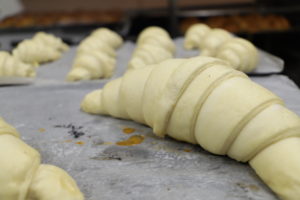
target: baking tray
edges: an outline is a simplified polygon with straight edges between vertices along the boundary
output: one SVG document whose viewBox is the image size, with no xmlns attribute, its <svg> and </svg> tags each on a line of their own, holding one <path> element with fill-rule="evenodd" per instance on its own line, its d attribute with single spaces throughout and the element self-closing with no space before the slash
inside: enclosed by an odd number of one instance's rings
<svg viewBox="0 0 300 200">
<path fill-rule="evenodd" d="M 130 121 L 116 119 L 106 116 L 98 116 L 86 114 L 79 109 L 80 103 L 84 96 L 88 93 L 103 86 L 109 79 L 101 80 L 70 83 L 64 81 L 65 77 L 71 66 L 75 53 L 74 47 L 59 60 L 42 66 L 38 70 L 37 79 L 32 85 L 0 87 L 0 115 L 20 131 L 24 141 L 40 151 L 44 162 L 54 164 L 67 170 L 74 178 L 84 193 L 87 200 L 110 200 L 114 199 L 123 200 L 157 200 L 161 199 L 184 200 L 277 200 L 275 196 L 257 176 L 247 164 L 239 163 L 224 156 L 218 156 L 208 153 L 198 146 L 176 141 L 170 138 L 161 139 L 156 137 L 150 128 Z M 266 77 L 253 77 L 254 81 L 268 88 L 284 99 L 289 108 L 300 114 L 300 92 L 296 85 L 286 77 L 281 75 L 274 75 Z M 112 78 L 120 76 L 125 72 L 126 66 L 134 47 L 133 42 L 127 42 L 118 52 L 117 72 Z M 141 143 L 131 146 L 118 145 L 120 141 L 128 140 L 132 136 L 139 137 Z M 124 130 L 132 130 L 130 134 L 125 134 Z"/>
</svg>

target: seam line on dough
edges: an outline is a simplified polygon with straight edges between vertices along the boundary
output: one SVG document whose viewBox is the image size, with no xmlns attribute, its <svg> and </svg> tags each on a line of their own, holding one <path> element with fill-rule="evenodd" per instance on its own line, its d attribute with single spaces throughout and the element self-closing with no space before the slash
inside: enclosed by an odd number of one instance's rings
<svg viewBox="0 0 300 200">
<path fill-rule="evenodd" d="M 214 90 L 215 89 L 224 81 L 228 80 L 232 78 L 238 77 L 242 77 L 246 78 L 248 77 L 244 74 L 239 72 L 238 73 L 234 73 L 237 71 L 230 71 L 224 74 L 209 85 L 209 86 L 203 93 L 197 102 L 196 107 L 194 110 L 194 114 L 192 118 L 192 122 L 190 128 L 190 137 L 191 137 L 197 141 L 199 143 L 196 139 L 195 134 L 195 126 L 198 119 L 199 113 L 200 113 L 203 106 L 207 99 Z"/>
<path fill-rule="evenodd" d="M 183 94 L 186 89 L 197 76 L 198 75 L 208 68 L 215 65 L 216 64 L 224 64 L 224 63 L 221 59 L 220 61 L 216 60 L 218 61 L 207 61 L 209 62 L 201 65 L 200 64 L 200 68 L 196 69 L 193 73 L 191 73 L 181 86 L 180 90 L 179 91 L 176 95 L 175 101 L 172 104 L 166 112 L 165 115 L 163 124 L 164 124 L 161 129 L 162 130 L 157 130 L 157 128 L 155 125 L 156 123 L 157 125 L 157 118 L 155 115 L 154 125 L 154 132 L 156 135 L 164 137 L 166 134 L 166 130 L 168 126 L 170 118 L 171 117 L 175 106 Z M 185 67 L 185 65 L 189 65 L 192 62 L 196 62 L 193 60 L 190 61 L 186 63 L 183 63 L 174 71 L 170 77 L 171 78 L 174 74 L 179 73 L 176 71 L 180 70 L 181 67 Z M 162 90 L 163 94 L 166 88 L 165 86 L 165 88 Z M 170 79 L 169 78 L 167 85 L 168 85 Z M 197 65 L 197 63 L 194 64 Z"/>
<path fill-rule="evenodd" d="M 261 112 L 268 107 L 273 104 L 283 104 L 282 100 L 275 97 L 264 102 L 257 106 L 245 115 L 237 124 L 232 130 L 225 142 L 221 150 L 222 153 L 227 154 L 230 148 L 236 139 L 243 129 L 248 123 L 251 120 L 257 115 Z"/>
<path fill-rule="evenodd" d="M 246 156 L 244 160 L 241 161 L 245 162 L 251 160 L 255 157 L 261 152 L 274 144 L 288 138 L 295 137 L 296 137 L 300 138 L 300 126 L 295 126 L 297 127 L 288 128 L 277 133 L 276 136 L 272 136 L 272 137 L 268 143 L 267 144 L 263 144 L 257 147 L 254 152 Z"/>
</svg>

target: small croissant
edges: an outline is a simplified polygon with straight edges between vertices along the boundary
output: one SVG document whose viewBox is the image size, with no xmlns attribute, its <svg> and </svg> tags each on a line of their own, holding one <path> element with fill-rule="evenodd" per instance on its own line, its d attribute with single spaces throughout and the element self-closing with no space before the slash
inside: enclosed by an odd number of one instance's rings
<svg viewBox="0 0 300 200">
<path fill-rule="evenodd" d="M 87 38 L 80 42 L 80 43 L 77 49 L 77 54 L 83 53 L 84 52 L 86 53 L 95 51 L 98 52 L 102 52 L 107 54 L 112 57 L 116 57 L 116 53 L 114 48 L 108 44 L 104 42 L 100 39 L 93 37 L 87 37 Z"/>
<path fill-rule="evenodd" d="M 7 52 L 3 51 L 0 51 L 0 78 L 1 76 L 8 77 L 35 77 L 36 75 L 36 69 L 32 65 L 26 64 L 22 62 L 18 59 L 12 56 Z"/>
<path fill-rule="evenodd" d="M 83 40 L 82 40 L 77 49 L 77 54 L 74 60 L 72 68 L 66 77 L 67 81 L 72 81 L 89 80 L 103 78 L 107 78 L 111 77 L 114 71 L 116 63 L 116 48 L 120 47 L 123 42 L 122 38 L 116 33 L 106 28 L 100 28 L 92 32 L 92 34 Z"/>
<path fill-rule="evenodd" d="M 52 165 L 41 164 L 39 152 L 25 143 L 19 138 L 19 134 L 15 129 L 0 118 L 0 143 L 1 141 L 0 150 L 0 199 L 7 200 L 55 200 L 59 199 L 68 200 L 83 200 L 84 196 L 80 191 L 76 183 L 64 170 Z"/>
<path fill-rule="evenodd" d="M 150 64 L 154 64 L 173 57 L 173 56 L 175 52 L 175 45 L 174 43 L 167 32 L 163 29 L 162 28 L 153 26 L 154 27 L 149 27 L 143 30 L 139 35 L 137 41 L 137 46 L 128 64 L 128 69 L 133 69 L 145 66 Z"/>
<path fill-rule="evenodd" d="M 121 36 L 115 32 L 107 28 L 98 28 L 91 33 L 90 37 L 95 38 L 97 38 L 101 40 L 105 43 L 112 47 L 112 48 L 117 49 L 123 44 L 123 40 Z"/>
<path fill-rule="evenodd" d="M 74 63 L 70 72 L 68 73 L 67 78 L 68 81 L 91 80 L 93 79 L 104 78 L 108 78 L 112 76 L 114 69 L 114 67 L 116 62 L 115 58 L 112 57 L 103 52 L 91 51 L 93 52 L 88 52 L 80 53 L 75 57 Z"/>
<path fill-rule="evenodd" d="M 256 67 L 258 62 L 258 53 L 256 48 L 252 43 L 247 40 L 240 38 L 231 38 L 225 42 L 216 50 L 215 57 L 229 62 L 231 66 L 236 69 L 245 72 L 249 72 L 253 71 Z"/>
<path fill-rule="evenodd" d="M 200 55 L 205 56 L 210 56 L 222 59 L 229 62 L 231 66 L 238 70 L 245 72 L 250 72 L 254 70 L 257 66 L 258 62 L 258 52 L 256 47 L 249 41 L 238 37 L 233 37 L 227 30 L 217 28 L 213 29 L 209 28 L 207 25 L 199 23 L 191 26 L 188 30 L 185 35 L 184 45 L 186 49 L 193 49 L 198 48 L 201 50 Z"/>
<path fill-rule="evenodd" d="M 207 33 L 211 31 L 211 28 L 205 24 L 198 23 L 193 25 L 187 30 L 187 31 L 185 35 L 184 46 L 185 48 L 189 50 L 199 48 L 199 45 L 202 39 Z"/>
<path fill-rule="evenodd" d="M 221 29 L 216 29 L 213 29 L 205 35 L 204 35 L 199 44 L 199 48 L 201 51 L 201 55 L 206 56 L 212 56 L 214 57 L 216 53 L 216 51 L 220 46 L 221 45 L 232 37 L 232 36 L 228 31 Z"/>
<path fill-rule="evenodd" d="M 226 155 L 238 161 L 248 162 L 262 180 L 283 200 L 298 200 L 300 196 L 300 117 L 285 107 L 281 99 L 271 92 L 252 81 L 243 73 L 234 69 L 226 61 L 210 57 L 200 56 L 188 59 L 170 59 L 160 63 L 127 71 L 123 77 L 108 82 L 102 90 L 97 90 L 87 95 L 82 102 L 81 109 L 86 112 L 93 114 L 102 114 L 124 119 L 130 119 L 152 127 L 155 134 L 161 137 L 168 135 L 178 140 L 200 145 L 203 148 L 212 153 L 220 155 Z"/>
<path fill-rule="evenodd" d="M 22 62 L 37 66 L 42 63 L 43 63 L 56 60 L 60 58 L 61 56 L 61 52 L 56 49 L 53 48 L 42 43 L 34 41 L 35 40 L 24 40 L 20 43 L 19 43 L 17 47 L 12 51 L 12 55 L 22 61 Z"/>
<path fill-rule="evenodd" d="M 43 32 L 38 32 L 33 36 L 32 40 L 39 42 L 46 45 L 47 46 L 51 46 L 51 47 L 60 51 L 63 52 L 67 51 L 69 49 L 68 45 L 63 42 L 62 39 L 55 36 L 51 34 Z"/>
</svg>

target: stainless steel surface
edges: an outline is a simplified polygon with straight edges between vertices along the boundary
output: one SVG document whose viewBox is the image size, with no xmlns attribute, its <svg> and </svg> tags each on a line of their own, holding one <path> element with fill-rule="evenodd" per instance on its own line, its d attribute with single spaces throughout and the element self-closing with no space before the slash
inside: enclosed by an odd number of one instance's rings
<svg viewBox="0 0 300 200">
<path fill-rule="evenodd" d="M 102 80 L 68 83 L 63 80 L 71 66 L 75 51 L 73 47 L 62 59 L 40 67 L 38 71 L 38 78 L 33 84 L 25 86 L 0 87 L 0 115 L 20 131 L 24 140 L 29 144 L 40 151 L 43 158 L 43 162 L 57 165 L 67 170 L 75 179 L 86 196 L 86 200 L 109 200 L 113 199 L 124 200 L 158 200 L 162 199 L 183 200 L 271 200 L 277 199 L 247 164 L 239 163 L 224 156 L 216 156 L 206 152 L 198 146 L 176 141 L 170 138 L 161 139 L 154 136 L 150 128 L 130 121 L 115 119 L 110 117 L 89 115 L 79 110 L 79 106 L 82 99 L 88 92 L 102 87 L 108 80 Z M 267 77 L 254 77 L 254 81 L 270 89 L 285 100 L 289 108 L 300 114 L 300 91 L 286 76 L 275 75 Z M 134 43 L 127 42 L 118 52 L 117 71 L 113 78 L 121 75 L 125 70 L 126 65 L 134 48 Z M 142 143 L 132 146 L 120 146 L 115 143 L 127 139 L 135 134 L 145 138 Z M 76 139 L 72 133 L 72 128 L 85 134 Z M 123 128 L 134 128 L 135 132 L 128 134 L 123 133 Z"/>
</svg>

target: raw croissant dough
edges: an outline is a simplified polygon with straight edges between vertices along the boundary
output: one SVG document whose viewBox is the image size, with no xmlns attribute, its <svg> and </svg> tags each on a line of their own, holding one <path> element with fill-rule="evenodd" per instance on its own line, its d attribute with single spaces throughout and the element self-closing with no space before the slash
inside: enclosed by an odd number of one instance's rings
<svg viewBox="0 0 300 200">
<path fill-rule="evenodd" d="M 185 48 L 190 50 L 191 49 L 195 49 L 199 48 L 199 43 L 200 45 L 201 40 L 207 33 L 211 31 L 210 27 L 204 24 L 202 24 L 198 23 L 200 24 L 195 24 L 190 27 L 187 31 L 185 35 L 184 46 Z"/>
<path fill-rule="evenodd" d="M 108 55 L 99 51 L 93 51 L 89 53 L 81 53 L 77 55 L 75 59 L 73 64 L 72 69 L 67 76 L 67 80 L 70 81 L 88 80 L 92 79 L 103 78 L 108 78 L 112 76 L 114 69 L 116 61 L 115 58 Z"/>
<path fill-rule="evenodd" d="M 215 53 L 215 57 L 226 61 L 230 63 L 233 68 L 247 73 L 253 71 L 256 67 L 258 63 L 258 53 L 256 48 L 252 43 L 247 40 L 240 38 L 231 38 L 218 47 Z"/>
<path fill-rule="evenodd" d="M 51 34 L 43 32 L 39 32 L 35 34 L 32 40 L 36 41 L 43 44 L 47 46 L 49 46 L 62 52 L 69 50 L 69 49 L 68 45 L 63 42 L 62 39 L 55 36 Z"/>
<path fill-rule="evenodd" d="M 35 66 L 39 66 L 41 63 L 53 61 L 58 59 L 61 57 L 61 53 L 58 50 L 46 45 L 39 42 L 37 42 L 33 40 L 24 40 L 20 43 L 19 43 L 17 47 L 12 51 L 12 55 L 22 61 L 22 62 L 30 64 Z"/>
<path fill-rule="evenodd" d="M 232 37 L 232 35 L 228 32 L 222 29 L 219 29 L 215 28 L 217 29 L 212 29 L 208 34 L 204 35 L 200 43 L 199 44 L 199 49 L 201 49 L 201 55 L 206 56 L 215 56 L 217 50 L 220 46 L 221 45 Z"/>
<path fill-rule="evenodd" d="M 18 59 L 12 56 L 7 52 L 3 51 L 0 51 L 0 77 L 35 77 L 36 75 L 35 67 L 32 66 L 28 64 L 26 64 L 22 62 Z"/>
<path fill-rule="evenodd" d="M 83 200 L 84 198 L 74 180 L 63 170 L 54 166 L 48 165 L 40 164 L 40 154 L 34 149 L 21 140 L 17 131 L 0 118 L 0 195 L 0 199 L 7 200 L 56 200 L 60 199 L 67 200 Z"/>
<path fill-rule="evenodd" d="M 163 29 L 162 28 L 153 26 L 154 27 L 149 27 L 143 30 L 139 35 L 137 41 L 137 46 L 133 54 L 131 59 L 128 64 L 128 69 L 133 69 L 145 66 L 150 64 L 154 64 L 173 57 L 175 52 L 175 45 L 174 43 L 167 32 Z"/>
<path fill-rule="evenodd" d="M 252 167 L 271 189 L 283 199 L 288 200 L 298 200 L 300 195 L 300 118 L 285 107 L 280 99 L 271 92 L 250 80 L 244 73 L 235 70 L 224 61 L 209 57 L 201 56 L 189 59 L 170 59 L 155 65 L 128 71 L 125 75 L 106 84 L 102 90 L 97 90 L 87 95 L 81 105 L 83 111 L 95 114 L 105 114 L 120 118 L 129 119 L 146 124 L 153 128 L 155 134 L 162 137 L 167 134 L 175 139 L 201 145 L 205 149 L 213 153 L 221 155 L 227 155 L 236 160 L 250 163 Z"/>
<path fill-rule="evenodd" d="M 96 38 L 98 38 L 107 44 L 115 49 L 118 49 L 123 43 L 123 39 L 115 32 L 107 28 L 98 28 L 91 33 L 91 37 Z"/>
<path fill-rule="evenodd" d="M 35 66 L 39 66 L 41 63 L 53 61 L 59 59 L 64 51 L 68 50 L 68 46 L 67 45 L 63 43 L 61 39 L 56 37 L 53 35 L 42 32 L 37 32 L 32 39 L 28 39 L 24 40 L 18 44 L 18 46 L 14 49 L 13 50 L 12 55 L 22 61 L 22 62 L 30 64 Z"/>
<path fill-rule="evenodd" d="M 230 63 L 232 67 L 238 70 L 245 72 L 250 72 L 254 70 L 257 66 L 258 59 L 258 55 L 256 47 L 252 43 L 247 40 L 240 38 L 235 38 L 227 31 L 223 29 L 217 29 L 219 28 L 211 29 L 207 25 L 199 23 L 191 26 L 185 34 L 185 38 L 184 45 L 186 49 L 192 49 L 199 48 L 201 51 L 201 55 L 206 56 L 211 56 L 219 58 L 224 60 Z"/>
<path fill-rule="evenodd" d="M 71 81 L 88 80 L 102 78 L 107 78 L 111 77 L 114 71 L 116 63 L 116 48 L 118 48 L 122 45 L 123 41 L 121 37 L 116 33 L 106 28 L 100 28 L 91 33 L 92 34 L 82 41 L 78 47 L 76 57 L 72 66 L 72 68 L 68 74 L 66 80 Z"/>
</svg>

